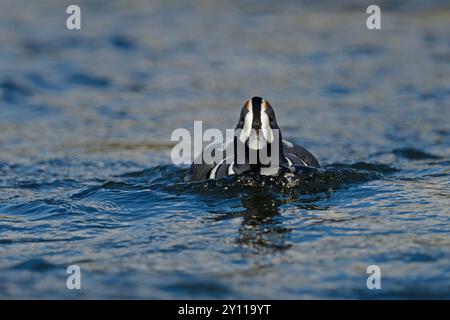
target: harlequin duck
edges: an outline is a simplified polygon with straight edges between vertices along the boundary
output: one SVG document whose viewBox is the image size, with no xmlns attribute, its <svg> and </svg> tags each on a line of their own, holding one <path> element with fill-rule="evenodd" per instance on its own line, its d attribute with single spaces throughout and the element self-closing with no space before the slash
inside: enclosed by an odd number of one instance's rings
<svg viewBox="0 0 450 320">
<path fill-rule="evenodd" d="M 267 100 L 255 96 L 245 102 L 240 115 L 239 121 L 235 129 L 234 140 L 223 147 L 222 145 L 213 146 L 213 150 L 208 150 L 212 155 L 220 154 L 220 161 L 208 163 L 203 160 L 204 150 L 200 157 L 202 157 L 200 161 L 194 161 L 189 170 L 189 180 L 221 179 L 228 176 L 249 174 L 270 176 L 293 173 L 309 173 L 319 167 L 319 162 L 308 150 L 291 142 L 282 139 L 281 131 L 277 123 L 273 108 Z M 262 150 L 273 160 L 271 162 L 263 161 Z M 254 157 L 249 156 L 253 151 Z M 238 153 L 241 149 L 245 153 Z"/>
</svg>

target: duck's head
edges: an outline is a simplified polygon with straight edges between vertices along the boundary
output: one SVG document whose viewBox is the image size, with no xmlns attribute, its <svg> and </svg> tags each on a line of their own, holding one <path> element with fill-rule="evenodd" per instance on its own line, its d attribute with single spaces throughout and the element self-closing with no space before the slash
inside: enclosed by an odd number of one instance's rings
<svg viewBox="0 0 450 320">
<path fill-rule="evenodd" d="M 276 138 L 281 140 L 281 136 L 273 108 L 267 100 L 263 98 L 255 96 L 245 102 L 240 115 L 239 121 L 236 127 L 236 132 L 238 140 L 247 147 L 252 150 L 260 150 L 264 148 L 269 144 L 272 144 Z"/>
</svg>

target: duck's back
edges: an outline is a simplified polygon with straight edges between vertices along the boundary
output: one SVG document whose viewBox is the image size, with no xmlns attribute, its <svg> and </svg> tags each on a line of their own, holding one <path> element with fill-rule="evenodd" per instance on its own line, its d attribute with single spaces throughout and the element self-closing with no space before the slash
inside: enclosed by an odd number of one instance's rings
<svg viewBox="0 0 450 320">
<path fill-rule="evenodd" d="M 224 149 L 222 144 L 218 144 L 213 147 L 211 152 L 214 157 L 217 152 L 221 153 L 221 159 L 224 160 L 220 163 L 215 163 L 209 164 L 205 163 L 203 157 L 205 149 L 199 157 L 202 157 L 194 162 L 191 166 L 186 180 L 195 181 L 213 178 L 214 179 L 219 179 L 227 176 L 231 174 L 240 174 L 233 169 L 233 164 L 225 163 L 226 157 L 226 148 L 232 148 L 232 144 L 228 144 Z M 290 165 L 295 165 L 316 167 L 316 168 L 320 167 L 318 160 L 314 156 L 313 154 L 306 149 L 289 141 L 283 140 L 283 153 Z M 244 165 L 241 169 L 245 167 Z"/>
<path fill-rule="evenodd" d="M 219 168 L 225 165 L 225 163 L 219 167 L 219 163 L 215 163 L 209 164 L 204 161 L 204 155 L 207 150 L 203 150 L 199 157 L 191 164 L 188 176 L 187 175 L 186 180 L 195 181 L 209 179 L 213 170 L 217 171 Z M 226 155 L 226 151 L 224 149 L 222 144 L 217 144 L 212 147 L 211 155 L 215 158 L 216 153 L 221 153 L 221 159 L 225 159 Z M 222 172 L 224 168 L 220 168 Z M 215 173 L 215 179 L 217 176 Z M 230 165 L 226 165 L 227 167 Z"/>
<path fill-rule="evenodd" d="M 306 149 L 300 146 L 286 140 L 283 140 L 283 152 L 286 157 L 294 164 L 301 165 L 305 165 L 315 167 L 320 167 L 318 160 L 314 156 L 313 154 Z"/>
</svg>

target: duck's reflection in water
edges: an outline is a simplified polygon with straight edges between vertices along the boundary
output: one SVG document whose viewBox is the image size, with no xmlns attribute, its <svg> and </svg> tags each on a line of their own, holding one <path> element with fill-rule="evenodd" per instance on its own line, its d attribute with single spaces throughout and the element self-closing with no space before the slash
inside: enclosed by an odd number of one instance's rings
<svg viewBox="0 0 450 320">
<path fill-rule="evenodd" d="M 220 214 L 215 216 L 212 220 L 219 221 L 225 219 L 231 219 L 240 217 L 243 218 L 238 233 L 237 242 L 241 245 L 249 248 L 256 252 L 260 252 L 276 250 L 284 250 L 290 248 L 289 237 L 291 229 L 285 224 L 285 220 L 280 211 L 280 206 L 288 204 L 295 205 L 299 210 L 324 210 L 324 207 L 314 204 L 315 201 L 319 200 L 322 196 L 309 197 L 300 201 L 298 197 L 291 198 L 289 197 L 281 197 L 270 192 L 258 192 L 256 193 L 250 193 L 241 197 L 241 203 L 244 210 L 236 212 Z"/>
</svg>

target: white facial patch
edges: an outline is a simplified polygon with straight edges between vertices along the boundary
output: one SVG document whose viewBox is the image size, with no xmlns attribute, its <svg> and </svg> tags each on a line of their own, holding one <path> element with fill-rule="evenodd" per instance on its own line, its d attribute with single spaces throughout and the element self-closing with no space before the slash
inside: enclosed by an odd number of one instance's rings
<svg viewBox="0 0 450 320">
<path fill-rule="evenodd" d="M 253 114 L 251 102 L 250 100 L 249 105 L 249 109 L 244 119 L 244 124 L 243 129 L 242 129 L 240 134 L 239 139 L 242 143 L 245 143 L 249 137 L 251 132 L 253 119 Z"/>
<path fill-rule="evenodd" d="M 260 114 L 261 120 L 261 130 L 265 139 L 268 143 L 273 143 L 274 139 L 274 136 L 272 130 L 270 126 L 270 121 L 268 116 L 264 109 L 265 108 L 261 108 L 261 116 Z"/>
</svg>

